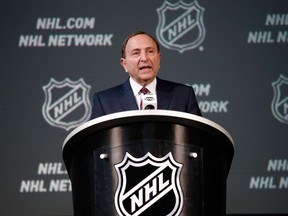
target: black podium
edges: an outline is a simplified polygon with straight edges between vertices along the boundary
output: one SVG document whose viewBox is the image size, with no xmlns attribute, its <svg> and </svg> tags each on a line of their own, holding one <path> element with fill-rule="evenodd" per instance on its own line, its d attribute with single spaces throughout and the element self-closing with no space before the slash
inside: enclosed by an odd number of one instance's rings
<svg viewBox="0 0 288 216">
<path fill-rule="evenodd" d="M 166 215 L 175 216 L 218 216 L 226 214 L 226 182 L 234 152 L 233 141 L 227 131 L 217 124 L 205 118 L 181 112 L 162 110 L 143 110 L 122 112 L 104 116 L 90 121 L 77 128 L 68 135 L 64 142 L 63 149 L 63 158 L 72 183 L 74 216 L 131 216 L 162 216 Z"/>
</svg>

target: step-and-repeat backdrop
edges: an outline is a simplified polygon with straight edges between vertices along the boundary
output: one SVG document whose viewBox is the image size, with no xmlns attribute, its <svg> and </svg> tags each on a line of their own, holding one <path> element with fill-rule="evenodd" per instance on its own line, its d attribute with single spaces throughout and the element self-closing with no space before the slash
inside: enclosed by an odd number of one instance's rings
<svg viewBox="0 0 288 216">
<path fill-rule="evenodd" d="M 140 30 L 147 31 L 156 37 L 161 45 L 162 59 L 159 77 L 186 84 L 194 88 L 204 117 L 216 122 L 225 128 L 233 136 L 236 152 L 228 180 L 227 203 L 227 213 L 288 213 L 288 17 L 288 1 L 284 0 L 212 0 L 85 0 L 79 1 L 63 0 L 59 1 L 51 0 L 3 0 L 1 4 L 0 92 L 0 215 L 73 215 L 71 185 L 64 166 L 61 153 L 63 141 L 70 131 L 89 119 L 93 93 L 120 83 L 128 78 L 119 62 L 121 44 L 125 37 L 132 32 Z"/>
</svg>

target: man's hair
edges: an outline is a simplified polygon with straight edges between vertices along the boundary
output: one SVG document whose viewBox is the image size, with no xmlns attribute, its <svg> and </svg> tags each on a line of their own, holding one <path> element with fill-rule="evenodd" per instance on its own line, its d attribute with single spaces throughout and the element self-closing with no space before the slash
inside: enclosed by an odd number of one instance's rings
<svg viewBox="0 0 288 216">
<path fill-rule="evenodd" d="M 158 53 L 160 52 L 160 47 L 158 41 L 151 35 L 143 31 L 138 31 L 136 32 L 135 32 L 127 36 L 122 45 L 121 52 L 121 57 L 124 58 L 126 57 L 125 52 L 126 47 L 129 40 L 131 38 L 135 36 L 143 34 L 149 36 L 155 43 L 156 44 Z"/>
</svg>

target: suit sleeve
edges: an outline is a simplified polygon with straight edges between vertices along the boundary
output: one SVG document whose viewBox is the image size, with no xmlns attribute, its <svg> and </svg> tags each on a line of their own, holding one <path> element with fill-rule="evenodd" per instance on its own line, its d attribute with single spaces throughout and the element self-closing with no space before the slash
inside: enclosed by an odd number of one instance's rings
<svg viewBox="0 0 288 216">
<path fill-rule="evenodd" d="M 192 114 L 196 114 L 197 115 L 202 116 L 202 114 L 197 101 L 194 91 L 192 87 L 190 87 L 189 97 L 187 109 L 188 109 L 187 112 Z"/>
<path fill-rule="evenodd" d="M 103 107 L 100 99 L 98 93 L 95 93 L 93 97 L 93 103 L 92 112 L 90 120 L 101 116 L 105 115 Z"/>
</svg>

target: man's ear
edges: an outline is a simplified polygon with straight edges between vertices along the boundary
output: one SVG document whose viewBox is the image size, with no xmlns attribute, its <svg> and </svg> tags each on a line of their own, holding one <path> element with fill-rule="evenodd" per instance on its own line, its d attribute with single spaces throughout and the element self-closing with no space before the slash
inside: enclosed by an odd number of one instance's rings
<svg viewBox="0 0 288 216">
<path fill-rule="evenodd" d="M 121 64 L 125 71 L 126 72 L 128 72 L 126 65 L 126 61 L 125 58 L 121 58 L 120 60 L 120 64 Z"/>
</svg>

